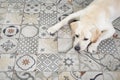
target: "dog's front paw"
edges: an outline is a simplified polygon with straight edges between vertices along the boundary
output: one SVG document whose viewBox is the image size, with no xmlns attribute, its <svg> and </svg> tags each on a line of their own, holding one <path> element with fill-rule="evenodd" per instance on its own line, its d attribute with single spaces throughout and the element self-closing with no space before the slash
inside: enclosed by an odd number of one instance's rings
<svg viewBox="0 0 120 80">
<path fill-rule="evenodd" d="M 88 52 L 92 53 L 96 53 L 97 51 L 97 45 L 95 44 L 91 44 L 88 48 Z"/>
<path fill-rule="evenodd" d="M 54 36 L 52 35 L 55 35 L 56 30 L 57 32 L 56 28 L 52 27 L 51 27 L 50 28 L 49 27 L 47 31 L 50 35 Z"/>
</svg>

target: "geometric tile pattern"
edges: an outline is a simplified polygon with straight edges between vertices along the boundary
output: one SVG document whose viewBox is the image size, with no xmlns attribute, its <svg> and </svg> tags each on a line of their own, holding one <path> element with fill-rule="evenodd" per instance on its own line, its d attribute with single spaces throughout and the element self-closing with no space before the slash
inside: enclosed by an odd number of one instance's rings
<svg viewBox="0 0 120 80">
<path fill-rule="evenodd" d="M 120 78 L 120 23 L 120 18 L 117 18 L 117 19 L 113 21 L 113 26 L 115 27 L 116 31 L 115 35 L 111 38 L 102 41 L 98 47 L 98 51 L 96 54 L 92 54 L 85 51 L 82 51 L 79 53 L 76 52 L 73 47 L 73 38 L 71 30 L 71 28 L 67 25 L 62 28 L 52 36 L 51 36 L 47 33 L 47 29 L 60 21 L 72 13 L 82 9 L 84 8 L 94 0 L 0 0 L 0 80 L 119 80 Z"/>
<path fill-rule="evenodd" d="M 59 58 L 58 54 L 40 54 L 42 55 L 38 55 L 37 68 L 38 71 L 47 72 L 53 72 L 58 71 L 58 66 L 59 62 L 58 64 Z"/>
<path fill-rule="evenodd" d="M 19 40 L 17 53 L 20 54 L 37 54 L 38 41 L 37 38 L 20 38 Z"/>
</svg>

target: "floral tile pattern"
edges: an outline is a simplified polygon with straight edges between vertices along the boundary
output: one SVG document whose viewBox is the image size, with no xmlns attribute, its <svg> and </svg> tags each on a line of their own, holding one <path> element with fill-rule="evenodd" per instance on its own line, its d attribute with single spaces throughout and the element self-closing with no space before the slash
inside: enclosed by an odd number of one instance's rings
<svg viewBox="0 0 120 80">
<path fill-rule="evenodd" d="M 26 54 L 24 55 L 17 55 L 16 59 L 15 70 L 18 71 L 34 71 L 36 67 L 36 59 L 37 59 L 36 55 L 30 54 L 31 55 L 27 54 Z"/>
<path fill-rule="evenodd" d="M 49 35 L 47 31 L 49 27 L 50 27 L 57 23 L 72 13 L 82 9 L 88 5 L 94 0 L 0 0 L 0 80 L 119 80 L 120 78 L 120 23 L 120 18 L 117 18 L 117 19 L 113 21 L 113 26 L 115 27 L 116 31 L 112 38 L 107 39 L 101 42 L 99 46 L 98 47 L 98 52 L 94 54 L 86 51 L 82 51 L 79 53 L 76 52 L 73 47 L 73 37 L 70 26 L 66 25 L 53 35 Z"/>
</svg>

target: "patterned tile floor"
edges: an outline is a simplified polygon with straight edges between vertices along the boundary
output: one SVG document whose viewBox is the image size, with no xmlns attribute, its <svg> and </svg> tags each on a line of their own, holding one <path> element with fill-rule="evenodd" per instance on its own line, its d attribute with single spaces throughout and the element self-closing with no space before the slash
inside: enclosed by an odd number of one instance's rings
<svg viewBox="0 0 120 80">
<path fill-rule="evenodd" d="M 68 26 L 66 26 L 57 32 L 56 35 L 52 36 L 49 35 L 46 30 L 50 27 L 58 22 L 70 14 L 74 12 L 87 6 L 92 0 L 37 0 L 0 0 L 0 80 L 120 80 L 120 18 L 116 19 L 113 23 L 116 29 L 116 34 L 117 35 L 112 38 L 102 41 L 98 48 L 98 53 L 96 54 L 91 54 L 83 51 L 81 54 L 76 53 L 72 47 L 72 42 L 71 31 Z"/>
</svg>

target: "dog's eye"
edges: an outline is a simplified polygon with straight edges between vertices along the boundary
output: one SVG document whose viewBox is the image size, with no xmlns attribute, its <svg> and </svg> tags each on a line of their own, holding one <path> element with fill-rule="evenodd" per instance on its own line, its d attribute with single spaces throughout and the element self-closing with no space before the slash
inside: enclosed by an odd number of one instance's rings
<svg viewBox="0 0 120 80">
<path fill-rule="evenodd" d="M 78 35 L 74 35 L 78 38 L 80 36 Z"/>
<path fill-rule="evenodd" d="M 85 41 L 89 40 L 87 39 L 89 38 L 84 38 Z"/>
</svg>

